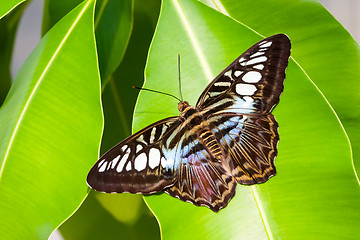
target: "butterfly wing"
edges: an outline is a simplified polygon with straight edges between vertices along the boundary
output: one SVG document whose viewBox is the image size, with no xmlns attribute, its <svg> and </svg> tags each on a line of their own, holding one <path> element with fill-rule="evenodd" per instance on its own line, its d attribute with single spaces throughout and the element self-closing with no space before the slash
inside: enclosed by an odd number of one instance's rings
<svg viewBox="0 0 360 240">
<path fill-rule="evenodd" d="M 270 112 L 278 102 L 283 89 L 283 84 L 285 77 L 285 72 L 290 54 L 290 41 L 286 35 L 278 34 L 265 39 L 256 44 L 250 48 L 232 63 L 218 76 L 212 81 L 199 98 L 197 106 L 207 118 L 209 125 L 222 147 L 231 158 L 234 166 L 233 175 L 239 183 L 246 184 L 262 183 L 266 181 L 272 176 L 276 174 L 274 160 L 277 154 L 277 145 L 279 140 L 278 125 L 274 117 Z"/>
<path fill-rule="evenodd" d="M 225 110 L 233 108 L 243 113 L 257 112 L 266 113 L 270 112 L 275 105 L 279 102 L 279 98 L 283 90 L 283 84 L 285 77 L 285 70 L 287 66 L 290 53 L 291 44 L 289 38 L 283 34 L 279 34 L 267 38 L 255 44 L 241 55 L 233 62 L 212 81 L 202 93 L 198 101 L 196 106 L 200 108 L 211 108 L 214 113 L 218 110 Z M 228 99 L 231 101 L 226 101 Z"/>
<path fill-rule="evenodd" d="M 220 161 L 213 156 L 210 151 L 206 148 L 204 143 L 200 139 L 197 133 L 189 129 L 182 137 L 178 144 L 178 156 L 180 156 L 180 163 L 179 165 L 175 184 L 165 190 L 168 194 L 181 200 L 186 202 L 190 202 L 197 206 L 203 205 L 208 207 L 215 212 L 226 206 L 235 193 L 236 183 L 234 178 L 232 177 L 230 168 L 225 163 L 230 159 L 223 159 Z"/>
<path fill-rule="evenodd" d="M 114 192 L 119 193 L 123 192 L 138 193 L 151 193 L 160 191 L 167 187 L 173 185 L 176 180 L 175 175 L 177 171 L 175 167 L 173 159 L 175 160 L 174 151 L 168 151 L 164 145 L 171 134 L 176 130 L 180 123 L 177 117 L 170 117 L 152 124 L 127 138 L 115 146 L 102 156 L 92 168 L 89 173 L 87 178 L 87 182 L 90 187 L 98 191 L 105 192 Z"/>
<path fill-rule="evenodd" d="M 233 165 L 232 174 L 238 183 L 250 185 L 248 184 L 262 183 L 267 181 L 272 176 L 276 175 L 276 169 L 274 164 L 274 160 L 277 155 L 277 146 L 279 139 L 277 122 L 272 114 L 261 115 L 247 114 L 220 114 L 210 116 L 208 119 L 210 126 L 216 138 L 227 154 L 232 160 Z"/>
</svg>

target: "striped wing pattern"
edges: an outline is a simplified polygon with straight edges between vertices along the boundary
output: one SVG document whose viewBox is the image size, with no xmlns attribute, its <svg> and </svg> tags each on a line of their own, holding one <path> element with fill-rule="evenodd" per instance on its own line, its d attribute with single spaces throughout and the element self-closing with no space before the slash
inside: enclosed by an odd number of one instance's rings
<svg viewBox="0 0 360 240">
<path fill-rule="evenodd" d="M 195 107 L 189 106 L 187 102 L 179 102 L 180 116 L 167 118 L 150 125 L 124 140 L 104 154 L 93 167 L 88 174 L 87 182 L 89 186 L 98 191 L 119 193 L 124 192 L 149 194 L 154 192 L 165 191 L 170 195 L 184 201 L 190 202 L 197 206 L 204 205 L 216 212 L 225 207 L 235 194 L 236 182 L 242 184 L 253 184 L 266 182 L 270 177 L 276 174 L 274 160 L 277 154 L 277 145 L 279 140 L 278 125 L 271 111 L 278 102 L 283 89 L 284 76 L 290 54 L 290 41 L 286 35 L 278 34 L 265 39 L 257 43 L 245 52 L 232 63 L 211 82 L 201 95 Z"/>
<path fill-rule="evenodd" d="M 279 140 L 279 136 L 277 131 L 278 125 L 273 115 L 271 114 L 263 115 L 241 114 L 243 115 L 225 114 L 212 116 L 209 120 L 213 132 L 222 147 L 227 150 L 227 154 L 231 157 L 233 165 L 232 175 L 238 183 L 245 184 L 253 184 L 266 182 L 270 177 L 276 174 L 274 160 L 277 154 L 277 144 Z"/>
<path fill-rule="evenodd" d="M 241 113 L 256 112 L 270 112 L 279 101 L 280 96 L 283 90 L 283 84 L 285 77 L 285 70 L 287 66 L 291 47 L 289 39 L 286 35 L 278 34 L 265 39 L 254 45 L 241 55 L 234 61 L 221 73 L 211 82 L 201 95 L 196 106 L 203 109 L 210 108 L 214 111 L 218 111 L 215 107 L 223 103 L 224 99 L 231 99 L 232 106 L 227 106 L 221 110 L 226 112 L 229 108 Z"/>
<path fill-rule="evenodd" d="M 177 180 L 173 186 L 165 190 L 169 194 L 182 200 L 190 202 L 197 206 L 203 205 L 208 207 L 212 210 L 216 212 L 225 207 L 229 200 L 234 196 L 235 192 L 236 183 L 231 173 L 231 169 L 229 159 L 224 159 L 223 155 L 221 151 L 209 129 L 204 126 L 190 129 L 184 133 L 178 146 L 180 159 L 178 171 L 176 176 Z M 203 117 L 199 113 L 191 115 L 195 118 L 201 118 Z"/>
</svg>

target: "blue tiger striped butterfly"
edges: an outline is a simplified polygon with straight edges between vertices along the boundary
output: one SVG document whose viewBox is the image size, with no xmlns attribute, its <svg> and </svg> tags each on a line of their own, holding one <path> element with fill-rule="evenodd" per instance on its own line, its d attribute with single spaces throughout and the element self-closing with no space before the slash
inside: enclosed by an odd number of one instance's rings
<svg viewBox="0 0 360 240">
<path fill-rule="evenodd" d="M 291 44 L 289 38 L 283 34 L 278 34 L 273 36 L 266 38 L 252 46 L 227 67 L 208 85 L 199 98 L 195 107 L 190 106 L 188 102 L 182 101 L 178 104 L 179 116 L 171 117 L 155 122 L 127 138 L 112 148 L 97 161 L 88 174 L 87 182 L 90 187 L 98 191 L 110 193 L 120 193 L 124 192 L 148 194 L 164 191 L 170 195 L 184 201 L 190 202 L 197 206 L 204 205 L 216 212 L 225 207 L 235 194 L 236 183 L 249 185 L 266 182 L 270 178 L 276 174 L 274 160 L 277 155 L 277 145 L 279 140 L 278 125 L 271 111 L 278 102 L 283 89 L 284 76 L 290 54 Z"/>
</svg>

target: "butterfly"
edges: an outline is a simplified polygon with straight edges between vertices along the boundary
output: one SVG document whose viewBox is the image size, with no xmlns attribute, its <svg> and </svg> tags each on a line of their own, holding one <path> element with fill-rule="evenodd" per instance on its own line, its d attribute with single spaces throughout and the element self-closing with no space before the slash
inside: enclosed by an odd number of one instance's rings
<svg viewBox="0 0 360 240">
<path fill-rule="evenodd" d="M 170 195 L 183 201 L 190 202 L 197 206 L 203 205 L 216 212 L 225 207 L 234 196 L 237 183 L 248 185 L 263 183 L 276 174 L 274 160 L 277 155 L 277 145 L 279 141 L 278 124 L 271 112 L 278 102 L 283 89 L 283 84 L 291 48 L 290 38 L 283 34 L 278 34 L 262 40 L 251 47 L 241 55 L 227 67 L 208 85 L 199 98 L 195 107 L 190 106 L 187 101 L 182 101 L 178 104 L 179 116 L 165 118 L 150 125 L 130 136 L 105 153 L 94 165 L 87 176 L 87 182 L 90 187 L 98 191 L 110 193 L 120 193 L 124 192 L 148 194 L 164 191 Z"/>
</svg>

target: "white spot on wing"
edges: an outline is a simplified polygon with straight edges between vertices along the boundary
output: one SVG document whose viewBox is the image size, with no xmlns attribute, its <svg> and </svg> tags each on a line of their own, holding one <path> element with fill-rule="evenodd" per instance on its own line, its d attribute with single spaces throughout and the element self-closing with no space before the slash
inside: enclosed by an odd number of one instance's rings
<svg viewBox="0 0 360 240">
<path fill-rule="evenodd" d="M 99 169 L 104 162 L 105 162 L 105 159 L 104 159 L 100 161 L 98 165 Z"/>
<path fill-rule="evenodd" d="M 166 167 L 167 163 L 166 159 L 163 157 L 161 159 L 161 165 L 164 169 Z"/>
<path fill-rule="evenodd" d="M 272 44 L 272 42 L 269 42 L 265 43 L 259 46 L 262 48 L 270 47 Z"/>
<path fill-rule="evenodd" d="M 230 77 L 228 78 L 233 79 L 231 75 L 232 71 L 233 70 L 230 70 L 226 72 L 225 71 L 224 76 Z"/>
<path fill-rule="evenodd" d="M 228 87 L 232 84 L 229 82 L 217 82 L 213 84 L 215 85 L 213 86 L 223 86 Z"/>
<path fill-rule="evenodd" d="M 239 113 L 239 109 L 241 109 L 241 114 L 253 113 L 255 109 L 253 105 L 254 104 L 247 103 L 247 100 L 243 99 L 247 96 L 242 95 L 241 97 L 234 97 L 233 105 L 223 110 L 218 111 L 217 113 L 228 113 L 230 112 L 235 113 Z"/>
<path fill-rule="evenodd" d="M 266 58 L 268 57 L 263 56 L 259 57 L 252 59 L 247 62 L 246 61 L 246 65 L 250 65 L 258 63 L 264 62 L 268 59 Z"/>
<path fill-rule="evenodd" d="M 143 135 L 141 134 L 137 139 L 138 142 L 144 142 Z"/>
<path fill-rule="evenodd" d="M 264 66 L 263 64 L 260 64 L 253 67 L 254 68 L 260 70 L 261 70 L 265 67 Z"/>
<path fill-rule="evenodd" d="M 238 70 L 237 69 L 234 73 L 235 77 L 239 77 L 243 72 Z"/>
<path fill-rule="evenodd" d="M 121 149 L 123 152 L 127 149 L 128 145 L 125 145 L 121 147 Z"/>
<path fill-rule="evenodd" d="M 236 87 L 236 92 L 240 95 L 253 95 L 255 92 L 257 90 L 255 86 L 250 84 L 237 84 Z"/>
<path fill-rule="evenodd" d="M 249 72 L 248 72 L 244 75 L 242 79 L 244 82 L 251 83 L 256 83 L 260 81 L 262 76 L 259 72 L 251 71 Z"/>
<path fill-rule="evenodd" d="M 152 128 L 152 129 L 150 137 L 150 143 L 153 143 L 154 139 L 155 139 L 156 127 Z"/>
<path fill-rule="evenodd" d="M 130 171 L 131 169 L 131 162 L 129 161 L 126 167 L 126 171 Z"/>
<path fill-rule="evenodd" d="M 164 124 L 163 123 L 161 135 L 162 137 L 168 127 Z"/>
<path fill-rule="evenodd" d="M 124 155 L 122 157 L 116 169 L 117 172 L 121 172 L 122 171 L 125 164 L 128 159 L 130 152 L 131 152 L 129 148 Z"/>
<path fill-rule="evenodd" d="M 257 52 L 253 54 L 252 53 L 251 58 L 252 58 L 265 54 L 262 52 Z"/>
<path fill-rule="evenodd" d="M 135 160 L 134 166 L 137 171 L 141 171 L 145 169 L 147 161 L 147 158 L 145 153 L 142 153 L 136 157 Z M 129 164 L 128 163 L 126 170 L 130 171 L 128 169 Z"/>
<path fill-rule="evenodd" d="M 104 172 L 106 168 L 107 164 L 105 163 L 105 159 L 103 159 L 99 164 L 98 166 L 100 167 L 98 171 L 100 172 Z M 101 168 L 100 166 L 101 164 Z"/>
<path fill-rule="evenodd" d="M 149 164 L 150 168 L 152 168 L 153 169 L 159 165 L 161 156 L 160 151 L 156 148 L 151 148 L 149 152 Z"/>
<path fill-rule="evenodd" d="M 117 163 L 120 157 L 120 155 L 119 155 L 116 157 L 110 162 L 111 166 L 112 167 L 109 167 L 113 169 Z"/>
<path fill-rule="evenodd" d="M 208 95 L 209 93 L 210 97 L 214 97 L 222 94 L 224 92 L 209 92 Z"/>
<path fill-rule="evenodd" d="M 136 147 L 136 153 L 137 153 L 143 149 L 142 145 L 140 144 L 139 143 Z"/>
<path fill-rule="evenodd" d="M 239 59 L 239 62 L 243 62 L 245 59 L 246 58 L 242 57 Z"/>
</svg>

